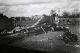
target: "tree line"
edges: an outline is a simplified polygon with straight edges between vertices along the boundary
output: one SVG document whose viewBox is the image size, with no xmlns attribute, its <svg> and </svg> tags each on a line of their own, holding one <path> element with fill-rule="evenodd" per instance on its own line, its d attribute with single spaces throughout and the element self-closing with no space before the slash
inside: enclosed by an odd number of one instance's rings
<svg viewBox="0 0 80 53">
<path fill-rule="evenodd" d="M 15 21 L 11 18 L 8 18 L 8 17 L 0 13 L 0 32 L 5 31 L 11 31 L 14 27 L 13 21 Z"/>
</svg>

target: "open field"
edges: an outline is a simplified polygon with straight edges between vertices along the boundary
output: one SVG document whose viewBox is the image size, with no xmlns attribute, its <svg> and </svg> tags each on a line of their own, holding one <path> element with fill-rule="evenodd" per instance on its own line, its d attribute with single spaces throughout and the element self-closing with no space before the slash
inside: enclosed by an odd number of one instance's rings
<svg viewBox="0 0 80 53">
<path fill-rule="evenodd" d="M 80 31 L 79 32 L 80 28 L 79 26 L 68 26 L 70 27 L 70 31 L 73 33 L 78 35 L 78 37 L 79 41 L 78 39 L 79 42 L 75 43 L 65 44 L 64 41 L 60 40 L 61 37 L 58 37 L 64 33 L 61 31 L 53 32 L 49 32 L 46 34 L 42 34 L 34 36 L 36 35 L 33 35 L 29 36 L 26 34 L 19 34 L 17 35 L 16 33 L 16 37 L 18 37 L 19 35 L 24 38 L 20 38 L 19 40 L 16 39 L 15 41 L 11 42 L 8 43 L 8 45 L 16 47 L 20 47 L 21 48 L 35 50 L 44 51 L 58 53 L 79 53 L 80 51 L 80 45 L 79 47 L 80 43 Z M 11 36 L 11 35 L 10 34 L 10 36 Z M 14 34 L 14 36 L 15 36 L 15 35 Z M 79 45 L 76 45 L 77 44 Z"/>
</svg>

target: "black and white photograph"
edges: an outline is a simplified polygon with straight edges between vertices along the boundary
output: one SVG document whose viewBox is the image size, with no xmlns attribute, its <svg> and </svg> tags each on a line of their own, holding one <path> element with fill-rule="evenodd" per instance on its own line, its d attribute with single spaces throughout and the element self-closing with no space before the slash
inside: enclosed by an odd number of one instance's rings
<svg viewBox="0 0 80 53">
<path fill-rule="evenodd" d="M 0 0 L 0 53 L 80 53 L 80 0 Z"/>
</svg>

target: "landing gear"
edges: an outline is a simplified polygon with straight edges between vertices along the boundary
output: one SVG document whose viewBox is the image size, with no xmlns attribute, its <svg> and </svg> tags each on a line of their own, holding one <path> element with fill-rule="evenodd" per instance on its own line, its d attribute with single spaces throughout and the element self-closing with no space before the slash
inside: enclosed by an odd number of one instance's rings
<svg viewBox="0 0 80 53">
<path fill-rule="evenodd" d="M 78 40 L 78 38 L 76 34 L 72 34 L 71 32 L 65 32 L 62 37 L 64 38 L 62 40 L 66 43 L 73 42 L 77 42 Z"/>
</svg>

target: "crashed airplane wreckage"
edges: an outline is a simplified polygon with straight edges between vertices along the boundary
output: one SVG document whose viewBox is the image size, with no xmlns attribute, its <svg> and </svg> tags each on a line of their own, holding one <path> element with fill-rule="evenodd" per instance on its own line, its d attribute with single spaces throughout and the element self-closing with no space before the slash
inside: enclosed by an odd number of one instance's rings
<svg viewBox="0 0 80 53">
<path fill-rule="evenodd" d="M 77 42 L 78 40 L 78 38 L 76 34 L 71 33 L 71 32 L 68 27 L 60 26 L 59 26 L 55 23 L 50 21 L 53 20 L 49 17 L 46 18 L 48 19 L 43 20 L 43 19 L 44 18 L 40 18 L 35 24 L 28 28 L 27 27 L 27 31 L 26 34 L 31 35 L 32 34 L 33 35 L 37 35 L 45 33 L 46 35 L 49 31 L 53 32 L 58 31 L 63 31 L 63 35 L 61 35 L 62 37 L 61 41 L 62 39 L 65 43 L 72 42 Z M 42 19 L 43 21 L 41 22 Z"/>
<path fill-rule="evenodd" d="M 60 26 L 58 26 L 55 22 L 55 18 L 59 17 L 55 15 L 54 14 L 51 18 L 51 16 L 41 17 L 36 23 L 31 26 L 20 30 L 19 33 L 24 33 L 28 35 L 37 35 L 45 33 L 46 35 L 49 31 L 53 32 L 58 31 L 63 31 L 64 32 L 62 36 L 61 34 L 62 38 L 61 40 L 62 40 L 66 43 L 70 42 L 74 42 L 78 41 L 78 39 L 77 35 L 71 33 L 68 27 Z M 13 31 L 13 34 L 17 33 L 14 29 Z"/>
</svg>

